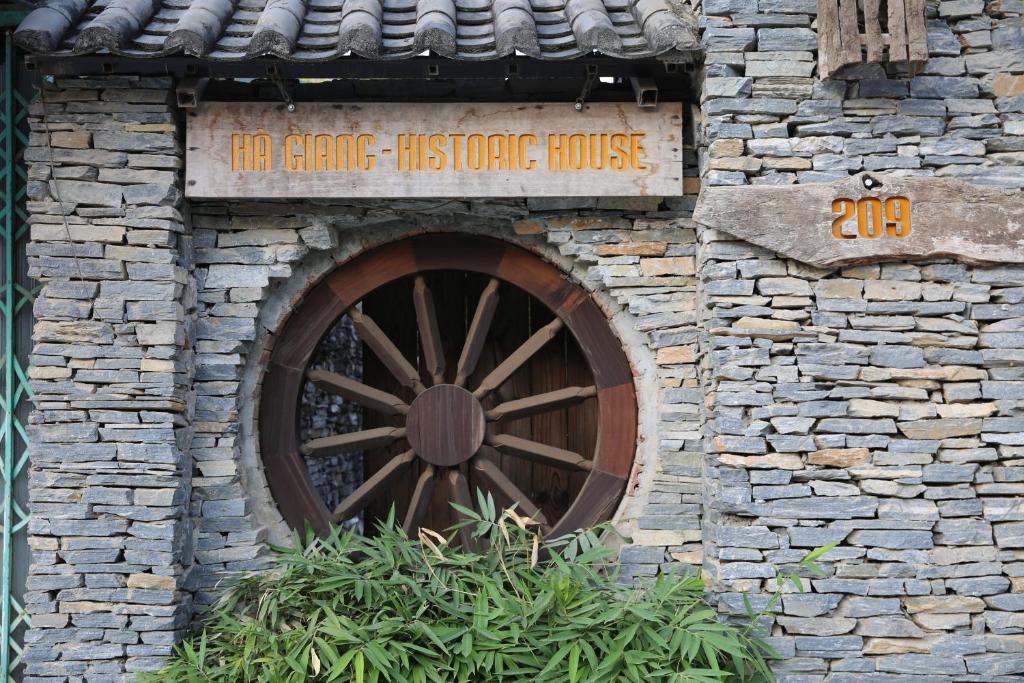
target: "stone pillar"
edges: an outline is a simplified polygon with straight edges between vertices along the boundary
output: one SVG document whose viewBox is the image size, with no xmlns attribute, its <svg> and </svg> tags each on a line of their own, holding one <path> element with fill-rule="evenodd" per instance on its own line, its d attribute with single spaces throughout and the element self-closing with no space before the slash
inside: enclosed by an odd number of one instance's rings
<svg viewBox="0 0 1024 683">
<path fill-rule="evenodd" d="M 192 321 L 195 298 L 189 229 L 181 214 L 182 148 L 169 78 L 118 77 L 59 80 L 47 87 L 30 112 L 31 140 L 25 155 L 30 177 L 28 209 L 31 215 L 30 272 L 43 284 L 36 300 L 31 379 L 36 408 L 30 417 L 32 559 L 26 601 L 33 625 L 26 638 L 26 681 L 130 681 L 130 673 L 158 668 L 189 621 L 191 600 L 184 582 L 192 554 L 189 524 L 192 354 Z"/>
</svg>

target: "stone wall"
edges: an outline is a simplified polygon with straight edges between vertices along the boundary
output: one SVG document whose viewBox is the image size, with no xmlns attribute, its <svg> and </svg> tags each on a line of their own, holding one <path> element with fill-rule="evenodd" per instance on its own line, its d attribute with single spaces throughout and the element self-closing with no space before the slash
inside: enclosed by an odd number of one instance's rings
<svg viewBox="0 0 1024 683">
<path fill-rule="evenodd" d="M 425 230 L 487 234 L 521 245 L 554 262 L 591 292 L 622 340 L 635 371 L 641 414 L 635 474 L 616 520 L 633 541 L 622 549 L 624 580 L 700 561 L 701 394 L 696 367 L 696 233 L 689 218 L 694 200 L 598 199 L 523 201 L 425 201 L 325 203 L 203 202 L 181 210 L 181 136 L 167 79 L 107 78 L 56 81 L 33 111 L 30 150 L 31 271 L 44 285 L 37 302 L 32 378 L 37 401 L 32 421 L 32 562 L 28 603 L 31 614 L 27 682 L 130 680 L 133 672 L 157 668 L 188 625 L 195 605 L 209 604 L 233 575 L 270 566 L 268 540 L 287 542 L 289 536 L 266 486 L 258 451 L 258 400 L 263 359 L 283 316 L 314 282 L 361 250 Z M 328 428 L 310 418 L 309 429 Z"/>
<path fill-rule="evenodd" d="M 980 184 L 1024 188 L 1024 9 L 1018 0 L 945 0 L 928 3 L 928 40 L 930 56 L 921 73 L 909 78 L 905 69 L 891 65 L 850 66 L 826 82 L 816 78 L 817 35 L 813 27 L 817 9 L 815 0 L 704 0 L 706 73 L 702 95 L 708 151 L 701 168 L 709 185 L 782 184 L 829 181 L 861 170 L 959 178 Z"/>
<path fill-rule="evenodd" d="M 592 293 L 624 345 L 635 372 L 641 420 L 635 474 L 616 519 L 632 540 L 620 550 L 624 581 L 701 563 L 723 613 L 742 611 L 741 591 L 770 591 L 777 568 L 789 568 L 811 547 L 838 540 L 810 594 L 787 595 L 773 624 L 786 680 L 1002 680 L 1020 674 L 1024 632 L 1024 514 L 1020 509 L 1024 382 L 1024 267 L 970 268 L 950 261 L 816 270 L 691 223 L 693 198 L 312 203 L 202 202 L 183 210 L 180 198 L 181 141 L 167 79 L 106 78 L 56 82 L 33 112 L 30 162 L 31 266 L 44 285 L 37 303 L 32 379 L 38 407 L 32 416 L 32 567 L 27 681 L 128 680 L 133 671 L 156 668 L 190 619 L 193 604 L 208 605 L 232 575 L 269 566 L 268 540 L 288 540 L 259 463 L 257 411 L 262 361 L 287 311 L 322 275 L 372 246 L 428 230 L 488 234 L 523 246 L 552 261 Z M 726 11 L 707 3 L 709 18 L 703 165 L 706 183 L 808 182 L 917 159 L 896 172 L 971 173 L 974 181 L 1019 186 L 1020 96 L 988 97 L 1017 77 L 964 75 L 981 97 L 872 97 L 870 88 L 916 87 L 866 66 L 828 84 L 813 80 L 812 51 L 780 29 L 807 29 L 814 7 L 776 0 Z M 1020 21 L 989 2 L 993 45 L 1006 41 Z M 973 68 L 970 53 L 1000 54 L 977 44 L 926 68 Z M 897 113 L 864 112 L 866 98 Z"/>
<path fill-rule="evenodd" d="M 951 261 L 865 265 L 830 271 L 813 269 L 709 230 L 703 233 L 700 256 L 704 390 L 710 410 L 706 462 L 705 569 L 725 613 L 745 614 L 741 591 L 773 590 L 776 569 L 791 569 L 812 548 L 836 541 L 839 545 L 823 557 L 826 577 L 810 578 L 810 593 L 786 595 L 775 612 L 775 647 L 787 658 L 776 666 L 785 680 L 873 681 L 934 680 L 1017 680 L 1024 671 L 1024 462 L 1024 336 L 1024 267 L 971 268 Z"/>
<path fill-rule="evenodd" d="M 199 287 L 197 379 L 217 378 L 217 410 L 205 418 L 239 435 L 235 448 L 194 455 L 198 467 L 211 466 L 238 474 L 242 487 L 231 496 L 238 528 L 262 529 L 273 541 L 286 542 L 288 533 L 268 491 L 258 453 L 257 401 L 264 357 L 286 314 L 314 283 L 354 255 L 379 244 L 424 232 L 458 232 L 498 237 L 528 248 L 557 264 L 593 294 L 619 334 L 636 373 L 642 416 L 636 476 L 617 518 L 634 542 L 623 549 L 624 578 L 654 574 L 673 562 L 700 563 L 700 397 L 695 366 L 696 322 L 695 232 L 689 217 L 692 199 L 663 205 L 657 200 L 585 200 L 489 201 L 426 201 L 327 203 L 195 203 L 191 206 Z M 214 589 L 229 566 L 197 556 L 201 587 Z M 212 520 L 201 520 L 200 529 L 228 523 L 220 506 Z M 261 542 L 231 551 L 265 558 Z M 204 491 L 205 481 L 197 471 L 196 492 Z M 197 601 L 206 603 L 214 594 L 203 590 Z M 245 307 L 227 305 L 243 297 L 250 300 Z M 208 393 L 197 380 L 198 394 Z"/>
<path fill-rule="evenodd" d="M 824 558 L 827 576 L 810 580 L 811 594 L 787 594 L 772 619 L 783 681 L 1019 680 L 1024 668 L 1024 534 L 1021 375 L 1024 268 L 973 268 L 949 261 L 871 265 L 824 271 L 808 267 L 710 229 L 701 231 L 699 253 L 702 385 L 708 412 L 705 467 L 704 568 L 724 613 L 744 614 L 741 591 L 773 591 L 776 570 L 789 569 L 812 547 L 839 542 Z M 894 65 L 849 67 L 829 82 L 816 79 L 815 2 L 804 0 L 705 0 L 707 57 L 702 106 L 706 152 L 700 159 L 706 185 L 784 184 L 832 181 L 860 171 L 953 177 L 980 184 L 1024 189 L 1024 27 L 1020 2 L 929 2 L 929 61 L 914 78 Z"/>
<path fill-rule="evenodd" d="M 25 155 L 29 175 L 27 208 L 31 215 L 30 274 L 43 284 L 35 302 L 34 345 L 29 373 L 37 409 L 30 416 L 30 542 L 32 556 L 25 600 L 32 627 L 25 637 L 26 681 L 115 681 L 128 672 L 157 668 L 191 618 L 186 569 L 191 562 L 193 536 L 189 514 L 194 359 L 192 345 L 196 293 L 192 272 L 193 244 L 180 211 L 181 151 L 169 79 L 110 78 L 61 82 L 59 88 L 47 88 L 30 111 L 31 140 Z"/>
</svg>

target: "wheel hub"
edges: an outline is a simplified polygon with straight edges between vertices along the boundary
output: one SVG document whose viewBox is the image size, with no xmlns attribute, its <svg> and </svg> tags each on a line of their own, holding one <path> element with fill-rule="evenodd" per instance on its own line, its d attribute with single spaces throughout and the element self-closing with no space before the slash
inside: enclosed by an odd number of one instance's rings
<svg viewBox="0 0 1024 683">
<path fill-rule="evenodd" d="M 468 461 L 477 451 L 483 442 L 485 422 L 484 412 L 480 403 L 469 391 L 453 384 L 439 384 L 420 393 L 410 406 L 407 418 L 407 438 L 414 452 L 422 459 L 436 466 L 449 467 Z"/>
</svg>

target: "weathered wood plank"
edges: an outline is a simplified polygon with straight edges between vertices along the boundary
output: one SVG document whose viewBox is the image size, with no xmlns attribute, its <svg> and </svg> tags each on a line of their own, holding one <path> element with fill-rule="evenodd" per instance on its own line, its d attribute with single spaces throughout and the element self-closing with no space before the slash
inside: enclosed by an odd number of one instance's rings
<svg viewBox="0 0 1024 683">
<path fill-rule="evenodd" d="M 926 0 L 905 0 L 905 17 L 907 36 L 908 59 L 913 70 L 928 59 L 929 53 L 928 48 L 926 18 Z"/>
<path fill-rule="evenodd" d="M 594 464 L 580 455 L 557 447 L 505 434 L 501 434 L 487 439 L 489 445 L 504 453 L 521 457 L 531 461 L 568 469 L 591 470 Z"/>
<path fill-rule="evenodd" d="M 578 113 L 570 103 L 466 104 L 442 103 L 335 104 L 302 102 L 292 114 L 277 103 L 207 103 L 189 113 L 187 123 L 186 196 L 198 198 L 275 198 L 557 196 L 674 196 L 682 194 L 682 104 L 665 102 L 652 110 L 628 103 L 591 103 Z"/>
<path fill-rule="evenodd" d="M 817 19 L 817 28 L 819 44 L 819 53 L 818 57 L 820 78 L 827 79 L 845 65 L 841 40 L 838 0 L 818 0 L 817 5 L 818 12 Z"/>
<path fill-rule="evenodd" d="M 457 371 L 454 383 L 459 386 L 463 386 L 466 380 L 476 369 L 485 340 L 496 310 L 499 299 L 499 280 L 491 278 L 481 294 L 470 325 L 457 366 Z"/>
<path fill-rule="evenodd" d="M 888 0 L 888 22 L 889 44 L 889 62 L 907 61 L 907 26 L 904 0 Z"/>
<path fill-rule="evenodd" d="M 879 20 L 880 14 L 880 0 L 864 0 L 865 35 L 864 35 L 868 63 L 880 63 L 883 59 L 884 43 Z"/>
<path fill-rule="evenodd" d="M 873 192 L 864 189 L 863 174 L 827 184 L 786 186 L 706 187 L 699 197 L 694 217 L 697 222 L 805 263 L 823 267 L 865 262 L 946 257 L 973 263 L 1024 263 L 1024 204 L 1021 193 L 974 185 L 950 179 L 871 175 L 882 183 Z M 887 214 L 875 224 L 876 198 L 888 213 L 884 200 L 904 198 L 909 202 L 909 222 L 891 221 Z M 859 226 L 860 200 L 864 207 L 864 229 Z M 892 206 L 903 212 L 902 202 L 894 201 Z"/>
<path fill-rule="evenodd" d="M 443 345 L 438 325 L 433 295 L 422 276 L 418 276 L 415 280 L 413 294 L 418 327 L 420 333 L 423 356 L 427 371 L 431 374 L 434 384 L 444 383 L 444 375 L 446 366 Z"/>
<path fill-rule="evenodd" d="M 861 44 L 857 12 L 857 0 L 839 0 L 840 25 L 842 52 L 842 59 L 844 64 L 852 64 L 860 62 L 862 58 Z"/>
<path fill-rule="evenodd" d="M 560 331 L 564 324 L 561 319 L 556 318 L 535 333 L 486 377 L 482 381 L 473 393 L 478 399 L 482 399 L 502 384 Z"/>
</svg>

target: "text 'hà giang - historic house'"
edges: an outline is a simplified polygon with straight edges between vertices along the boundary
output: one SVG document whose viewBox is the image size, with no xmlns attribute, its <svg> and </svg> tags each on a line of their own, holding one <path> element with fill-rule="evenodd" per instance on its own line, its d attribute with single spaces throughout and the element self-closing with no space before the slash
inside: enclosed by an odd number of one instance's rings
<svg viewBox="0 0 1024 683">
<path fill-rule="evenodd" d="M 1024 7 L 1020 0 L 265 0 L 44 0 L 2 7 L 2 274 L 3 641 L 0 670 L 25 683 L 117 683 L 160 668 L 195 619 L 239 573 L 265 570 L 296 528 L 371 524 L 392 509 L 407 529 L 447 527 L 480 488 L 540 519 L 553 534 L 611 520 L 621 532 L 621 581 L 698 569 L 722 615 L 745 613 L 743 596 L 772 592 L 777 570 L 832 542 L 806 592 L 787 594 L 771 617 L 776 676 L 783 682 L 1024 681 Z"/>
</svg>

